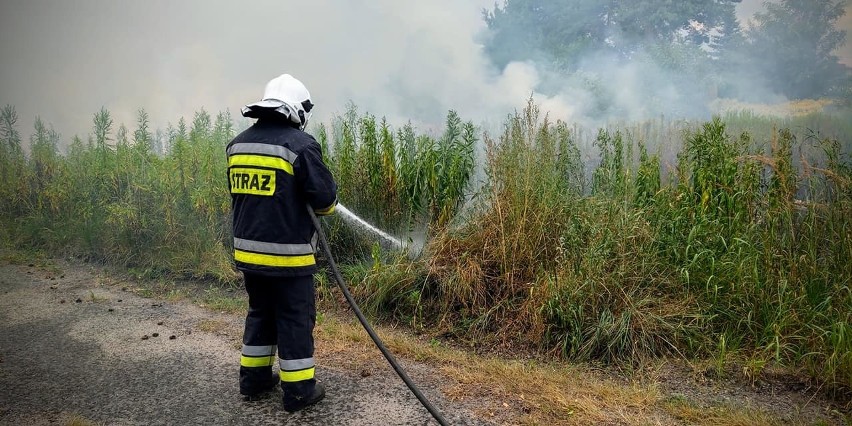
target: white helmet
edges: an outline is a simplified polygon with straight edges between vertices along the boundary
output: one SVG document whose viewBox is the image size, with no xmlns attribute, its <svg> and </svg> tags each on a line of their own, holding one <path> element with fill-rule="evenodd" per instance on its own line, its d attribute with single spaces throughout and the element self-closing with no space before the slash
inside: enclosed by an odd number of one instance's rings
<svg viewBox="0 0 852 426">
<path fill-rule="evenodd" d="M 282 74 L 267 83 L 262 100 L 245 106 L 242 110 L 242 115 L 251 118 L 258 118 L 271 112 L 282 114 L 302 130 L 306 127 L 313 107 L 308 90 L 300 81 L 288 74 Z"/>
</svg>

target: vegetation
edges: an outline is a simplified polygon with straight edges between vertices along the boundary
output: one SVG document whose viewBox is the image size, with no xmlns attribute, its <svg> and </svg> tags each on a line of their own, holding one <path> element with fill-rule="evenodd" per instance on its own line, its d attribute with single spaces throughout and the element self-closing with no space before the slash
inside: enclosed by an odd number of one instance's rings
<svg viewBox="0 0 852 426">
<path fill-rule="evenodd" d="M 415 260 L 390 255 L 351 232 L 338 217 L 330 222 L 331 239 L 359 298 L 372 314 L 391 317 L 482 344 L 506 343 L 533 347 L 570 359 L 623 363 L 663 355 L 713 358 L 723 365 L 731 355 L 746 359 L 746 374 L 757 375 L 771 363 L 798 367 L 834 387 L 852 385 L 852 261 L 852 166 L 847 119 L 800 119 L 824 127 L 808 131 L 797 124 L 775 131 L 769 119 L 739 113 L 700 124 L 661 121 L 613 126 L 590 133 L 562 122 L 552 122 L 531 101 L 524 110 L 508 117 L 500 135 L 483 134 L 450 110 L 443 130 L 436 136 L 419 133 L 410 123 L 394 130 L 388 122 L 354 108 L 314 132 L 340 185 L 341 201 L 367 219 L 397 233 L 424 226 L 429 237 L 425 255 Z M 231 262 L 224 146 L 235 133 L 227 113 L 196 112 L 190 125 L 181 120 L 164 134 L 162 155 L 157 153 L 145 112 L 140 110 L 135 131 L 114 127 L 108 110 L 94 115 L 92 135 L 85 143 L 75 136 L 64 155 L 58 153 L 60 138 L 49 126 L 36 119 L 28 154 L 22 149 L 14 107 L 7 106 L 0 117 L 1 167 L 6 184 L 0 188 L 4 244 L 39 248 L 131 266 L 145 275 L 164 273 L 209 277 L 228 282 L 237 279 Z M 474 164 L 479 145 L 483 149 L 482 164 Z M 211 289 L 211 302 L 220 294 Z"/>
<path fill-rule="evenodd" d="M 852 300 L 849 289 L 852 272 L 850 236 L 850 145 L 828 138 L 818 139 L 812 131 L 803 140 L 787 129 L 769 133 L 770 139 L 754 140 L 746 132 L 732 138 L 720 118 L 686 130 L 676 165 L 667 171 L 660 159 L 662 149 L 649 153 L 647 134 L 666 135 L 665 129 L 640 131 L 600 130 L 593 142 L 600 159 L 590 174 L 586 171 L 575 135 L 564 122 L 552 123 L 531 103 L 523 112 L 510 117 L 498 138 L 485 137 L 487 181 L 470 215 L 457 227 L 443 229 L 429 242 L 427 258 L 417 267 L 394 261 L 378 272 L 363 272 L 360 296 L 378 312 L 392 313 L 415 324 L 427 323 L 447 334 L 481 344 L 525 343 L 573 359 L 633 362 L 658 355 L 718 356 L 722 365 L 733 353 L 746 360 L 745 374 L 756 376 L 770 363 L 797 366 L 832 385 L 848 386 L 852 381 L 852 347 L 848 338 Z M 752 116 L 755 127 L 762 127 L 761 119 Z"/>
<path fill-rule="evenodd" d="M 206 111 L 197 112 L 189 129 L 183 119 L 168 135 L 169 155 L 159 156 L 154 154 L 145 111 L 139 112 L 139 127 L 132 143 L 121 130 L 113 136 L 113 122 L 109 112 L 103 109 L 94 115 L 92 135 L 85 144 L 78 136 L 72 139 L 65 156 L 59 156 L 57 149 L 58 135 L 37 120 L 31 142 L 31 154 L 25 161 L 19 138 L 11 138 L 17 117 L 12 106 L 7 106 L 3 113 L 4 123 L 12 123 L 4 131 L 2 168 L 9 184 L 1 188 L 4 228 L 15 230 L 9 235 L 14 245 L 32 245 L 57 252 L 66 252 L 119 264 L 197 276 L 210 276 L 225 280 L 234 278 L 230 257 L 225 247 L 230 239 L 226 217 L 230 207 L 226 188 L 221 185 L 224 168 L 222 164 L 223 146 L 234 136 L 230 116 L 220 113 L 214 122 Z"/>
<path fill-rule="evenodd" d="M 768 1 L 765 5 L 766 11 L 755 15 L 752 27 L 747 30 L 740 46 L 735 49 L 736 59 L 745 63 L 739 65 L 754 67 L 755 72 L 765 76 L 771 90 L 793 99 L 814 98 L 830 96 L 852 100 L 848 91 L 852 89 L 849 68 L 839 63 L 835 52 L 845 44 L 846 31 L 837 26 L 837 22 L 844 14 L 848 2 L 844 0 L 783 0 L 777 3 Z"/>
<path fill-rule="evenodd" d="M 8 184 L 0 189 L 3 221 L 16 231 L 9 234 L 15 245 L 26 243 L 57 252 L 65 251 L 86 257 L 129 266 L 152 273 L 167 272 L 231 281 L 236 278 L 231 262 L 230 199 L 222 179 L 225 175 L 224 146 L 236 135 L 229 114 L 220 112 L 214 121 L 206 111 L 196 112 L 190 126 L 182 119 L 166 132 L 163 156 L 153 150 L 158 145 L 148 126 L 147 112 L 139 110 L 132 142 L 123 124 L 113 136 L 113 122 L 109 112 L 103 109 L 94 115 L 92 133 L 87 143 L 75 136 L 63 157 L 58 152 L 59 135 L 37 118 L 28 157 L 24 155 L 17 127 L 17 114 L 12 106 L 5 106 L 2 117 L 2 176 Z M 473 167 L 473 149 L 478 137 L 472 122 L 464 123 L 455 111 L 448 112 L 445 132 L 438 138 L 416 132 L 410 123 L 395 133 L 386 122 L 366 113 L 360 117 L 353 106 L 344 116 L 331 123 L 331 136 L 323 124 L 316 131 L 340 187 L 340 199 L 385 229 L 405 230 L 415 226 L 444 226 L 460 207 Z M 370 244 L 334 220 L 332 240 L 357 256 L 370 254 Z"/>
<path fill-rule="evenodd" d="M 579 67 L 583 58 L 593 54 L 612 54 L 625 59 L 631 57 L 638 50 L 652 46 L 671 44 L 672 40 L 680 38 L 698 44 L 711 41 L 707 34 L 691 25 L 691 21 L 699 21 L 707 28 L 722 28 L 723 33 L 729 34 L 736 28 L 735 5 L 740 0 L 726 0 L 710 2 L 695 0 L 672 2 L 660 0 L 627 1 L 615 0 L 566 0 L 552 1 L 530 0 L 508 0 L 501 3 L 495 3 L 494 9 L 485 11 L 485 16 L 491 35 L 486 45 L 486 51 L 501 68 L 511 61 L 545 59 L 563 70 L 574 71 Z"/>
<path fill-rule="evenodd" d="M 485 51 L 493 63 L 501 70 L 512 62 L 533 61 L 540 70 L 546 70 L 536 91 L 551 95 L 584 91 L 584 113 L 591 117 L 634 116 L 638 106 L 631 101 L 638 98 L 648 117 L 658 112 L 649 104 L 662 103 L 664 112 L 689 108 L 718 96 L 763 102 L 777 102 L 779 98 L 798 99 L 830 97 L 847 103 L 852 102 L 852 68 L 841 63 L 837 55 L 846 43 L 846 31 L 838 24 L 850 2 L 843 0 L 782 0 L 764 2 L 765 11 L 756 14 L 749 23 L 736 21 L 735 7 L 739 0 L 700 1 L 691 0 L 674 2 L 662 0 L 625 1 L 621 0 L 505 0 L 484 11 L 487 30 L 483 40 Z M 611 81 L 622 81 L 631 88 L 628 100 Z M 668 92 L 674 87 L 678 93 L 690 94 L 686 100 Z"/>
<path fill-rule="evenodd" d="M 395 132 L 385 119 L 378 120 L 368 112 L 361 117 L 353 105 L 343 116 L 336 118 L 331 125 L 331 139 L 325 126 L 320 124 L 317 134 L 340 188 L 339 198 L 346 201 L 346 205 L 365 215 L 367 220 L 391 231 L 407 229 L 418 223 L 427 223 L 440 226 L 452 218 L 464 199 L 464 193 L 473 169 L 473 150 L 478 138 L 475 126 L 470 122 L 464 122 L 455 111 L 449 111 L 443 134 L 436 138 L 425 134 L 417 134 L 410 122 Z"/>
</svg>

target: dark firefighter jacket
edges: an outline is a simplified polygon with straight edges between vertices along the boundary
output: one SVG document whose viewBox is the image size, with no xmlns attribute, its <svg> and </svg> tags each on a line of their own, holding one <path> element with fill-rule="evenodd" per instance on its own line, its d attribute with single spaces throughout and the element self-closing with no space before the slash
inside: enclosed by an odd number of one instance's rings
<svg viewBox="0 0 852 426">
<path fill-rule="evenodd" d="M 313 274 L 316 270 L 315 252 L 317 239 L 316 233 L 307 210 L 309 204 L 318 215 L 332 214 L 336 204 L 336 184 L 323 161 L 320 147 L 313 137 L 281 119 L 263 118 L 235 137 L 227 146 L 229 189 L 232 197 L 234 253 L 237 268 L 243 271 L 276 276 L 300 276 Z"/>
</svg>

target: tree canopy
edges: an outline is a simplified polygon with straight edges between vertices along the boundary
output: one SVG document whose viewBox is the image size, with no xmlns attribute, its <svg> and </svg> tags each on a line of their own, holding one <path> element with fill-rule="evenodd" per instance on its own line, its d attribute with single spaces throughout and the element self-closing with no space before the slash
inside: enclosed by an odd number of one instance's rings
<svg viewBox="0 0 852 426">
<path fill-rule="evenodd" d="M 750 63 L 757 72 L 764 77 L 767 85 L 776 92 L 795 99 L 813 97 L 829 96 L 841 90 L 840 86 L 848 84 L 849 68 L 841 64 L 834 52 L 845 43 L 846 32 L 836 27 L 837 20 L 844 15 L 847 1 L 841 0 L 780 0 L 780 2 L 766 2 L 766 11 L 756 14 L 750 28 L 746 31 L 740 61 Z"/>
<path fill-rule="evenodd" d="M 556 64 L 558 69 L 575 70 L 581 58 L 590 53 L 608 52 L 622 58 L 630 58 L 642 47 L 660 44 L 669 44 L 678 39 L 696 44 L 711 43 L 711 29 L 732 30 L 735 24 L 734 7 L 741 0 L 683 0 L 674 2 L 667 0 L 506 0 L 502 6 L 496 5 L 493 10 L 485 11 L 485 19 L 489 29 L 489 36 L 485 49 L 497 65 L 503 67 L 510 61 L 546 58 Z"/>
<path fill-rule="evenodd" d="M 643 67 L 637 74 L 644 83 L 636 86 L 637 91 L 649 90 L 646 78 L 679 84 L 682 92 L 713 94 L 720 90 L 727 96 L 753 100 L 757 97 L 782 95 L 791 99 L 827 97 L 852 98 L 852 72 L 838 60 L 835 52 L 845 44 L 845 32 L 836 25 L 845 12 L 849 0 L 772 0 L 764 3 L 765 11 L 756 14 L 745 30 L 737 21 L 735 14 L 736 0 L 507 0 L 484 12 L 487 28 L 485 50 L 494 64 L 501 69 L 512 61 L 530 61 L 564 76 L 585 73 L 582 81 L 611 81 L 619 77 L 606 70 L 632 64 Z M 545 83 L 554 87 L 553 79 Z"/>
</svg>

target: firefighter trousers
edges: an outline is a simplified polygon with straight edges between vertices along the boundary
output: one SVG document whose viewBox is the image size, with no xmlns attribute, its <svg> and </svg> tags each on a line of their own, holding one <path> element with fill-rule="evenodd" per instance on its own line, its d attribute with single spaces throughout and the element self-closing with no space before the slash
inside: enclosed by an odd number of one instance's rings
<svg viewBox="0 0 852 426">
<path fill-rule="evenodd" d="M 313 354 L 314 350 L 313 332 L 316 317 L 314 281 L 312 275 L 295 277 L 271 277 L 244 272 L 245 282 L 249 300 L 248 314 L 246 318 L 240 367 L 240 392 L 245 395 L 252 395 L 268 389 L 272 383 L 272 368 L 276 361 L 275 352 L 277 347 L 278 354 L 279 375 L 284 401 L 301 399 L 312 395 L 315 385 L 314 373 L 315 369 Z"/>
</svg>

